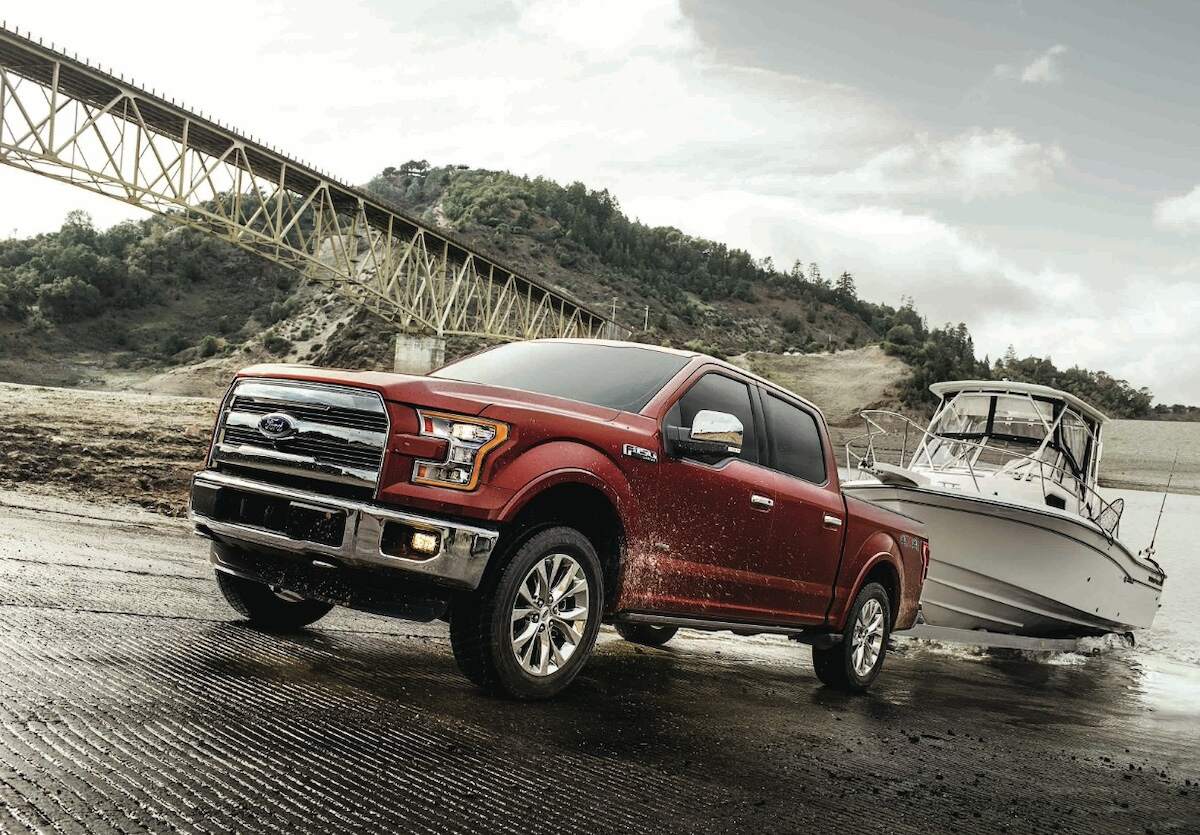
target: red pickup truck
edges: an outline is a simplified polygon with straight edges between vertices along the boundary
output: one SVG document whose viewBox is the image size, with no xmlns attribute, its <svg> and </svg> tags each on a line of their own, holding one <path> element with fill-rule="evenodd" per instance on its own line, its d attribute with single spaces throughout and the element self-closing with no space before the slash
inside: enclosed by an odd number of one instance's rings
<svg viewBox="0 0 1200 835">
<path fill-rule="evenodd" d="M 776 385 L 710 356 L 631 343 L 547 339 L 501 345 L 450 364 L 426 377 L 274 365 L 253 366 L 239 373 L 222 402 L 206 468 L 193 478 L 191 509 L 196 531 L 212 540 L 212 561 L 220 588 L 233 608 L 262 629 L 301 629 L 340 605 L 417 620 L 448 619 L 453 653 L 463 673 L 480 686 L 523 698 L 549 697 L 578 675 L 605 620 L 628 640 L 661 645 L 680 627 L 789 635 L 811 645 L 816 675 L 828 685 L 857 691 L 868 686 L 881 670 L 891 629 L 912 626 L 930 553 L 921 522 L 842 495 L 824 418 L 815 406 Z"/>
</svg>

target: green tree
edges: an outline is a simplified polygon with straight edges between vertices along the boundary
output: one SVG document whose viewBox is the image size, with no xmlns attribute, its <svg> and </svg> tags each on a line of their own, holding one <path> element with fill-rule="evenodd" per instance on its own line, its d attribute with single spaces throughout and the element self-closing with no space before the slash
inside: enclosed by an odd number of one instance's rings
<svg viewBox="0 0 1200 835">
<path fill-rule="evenodd" d="M 851 273 L 847 272 L 843 272 L 838 278 L 836 282 L 836 292 L 845 299 L 849 300 L 853 299 L 857 299 L 857 294 L 855 282 Z"/>
</svg>

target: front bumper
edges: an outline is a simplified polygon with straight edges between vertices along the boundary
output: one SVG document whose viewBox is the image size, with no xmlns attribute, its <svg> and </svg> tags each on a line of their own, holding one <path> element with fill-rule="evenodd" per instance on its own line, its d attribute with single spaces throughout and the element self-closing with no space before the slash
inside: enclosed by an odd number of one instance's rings
<svg viewBox="0 0 1200 835">
<path fill-rule="evenodd" d="M 261 482 L 208 469 L 193 476 L 191 518 L 199 535 L 246 548 L 289 553 L 327 567 L 389 569 L 406 572 L 449 586 L 476 589 L 500 533 L 495 529 L 392 509 L 372 504 Z M 402 556 L 384 551 L 388 530 L 429 532 L 438 535 L 439 548 L 433 555 Z M 265 519 L 287 519 L 293 510 L 305 519 L 319 518 L 320 525 L 268 524 Z M 255 515 L 244 512 L 247 501 L 259 506 Z"/>
</svg>

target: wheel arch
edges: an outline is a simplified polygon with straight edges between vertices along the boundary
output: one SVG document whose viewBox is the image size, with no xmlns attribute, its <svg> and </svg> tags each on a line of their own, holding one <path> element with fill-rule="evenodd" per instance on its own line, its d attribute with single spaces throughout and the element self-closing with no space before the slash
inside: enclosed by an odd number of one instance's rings
<svg viewBox="0 0 1200 835">
<path fill-rule="evenodd" d="M 626 530 L 615 493 L 609 485 L 589 470 L 564 469 L 548 473 L 528 485 L 505 509 L 505 521 L 495 553 L 501 555 L 501 559 L 491 561 L 488 567 L 489 575 L 499 570 L 512 552 L 531 536 L 546 528 L 562 525 L 578 530 L 594 546 L 603 570 L 606 605 L 615 599 L 626 538 Z"/>
<path fill-rule="evenodd" d="M 898 546 L 892 537 L 883 533 L 878 533 L 866 542 L 860 550 L 854 563 L 857 567 L 852 581 L 842 588 L 844 595 L 838 593 L 830 611 L 832 624 L 838 629 L 844 628 L 846 617 L 852 603 L 864 586 L 871 582 L 879 582 L 888 593 L 893 627 L 899 618 L 904 592 L 902 565 Z"/>
<path fill-rule="evenodd" d="M 878 583 L 884 588 L 888 596 L 892 626 L 896 621 L 901 601 L 901 593 L 902 589 L 900 575 L 889 554 L 884 553 L 877 556 L 876 560 L 869 566 L 856 586 L 851 597 L 852 601 L 864 587 L 872 582 Z"/>
</svg>

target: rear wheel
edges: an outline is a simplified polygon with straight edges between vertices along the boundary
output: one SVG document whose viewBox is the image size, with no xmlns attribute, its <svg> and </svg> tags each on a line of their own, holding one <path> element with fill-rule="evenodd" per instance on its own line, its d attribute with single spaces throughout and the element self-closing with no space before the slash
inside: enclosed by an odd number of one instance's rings
<svg viewBox="0 0 1200 835">
<path fill-rule="evenodd" d="M 828 648 L 813 647 L 812 654 L 814 669 L 819 680 L 828 686 L 853 692 L 860 692 L 868 688 L 878 675 L 884 663 L 891 626 L 890 602 L 886 591 L 879 583 L 870 583 L 863 587 L 855 599 L 848 614 L 841 641 Z"/>
<path fill-rule="evenodd" d="M 659 626 L 651 624 L 631 623 L 616 623 L 615 628 L 625 641 L 652 647 L 661 647 L 673 638 L 678 631 L 677 627 L 665 626 Z"/>
<path fill-rule="evenodd" d="M 550 698 L 566 687 L 581 670 L 594 645 L 599 626 L 604 595 L 601 565 L 592 544 L 581 533 L 565 526 L 544 530 L 522 543 L 500 573 L 476 593 L 461 597 L 451 610 L 451 641 L 454 655 L 464 675 L 479 686 L 522 699 Z"/>
<path fill-rule="evenodd" d="M 276 592 L 263 583 L 217 571 L 216 575 L 218 587 L 231 607 L 257 627 L 269 631 L 286 632 L 299 630 L 319 620 L 334 607 L 330 604 L 309 600 L 287 592 Z"/>
</svg>

